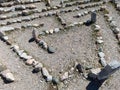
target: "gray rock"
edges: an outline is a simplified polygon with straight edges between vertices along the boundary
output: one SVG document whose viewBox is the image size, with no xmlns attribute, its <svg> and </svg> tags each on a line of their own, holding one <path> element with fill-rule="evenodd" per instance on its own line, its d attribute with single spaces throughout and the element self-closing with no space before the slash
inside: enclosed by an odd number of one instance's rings
<svg viewBox="0 0 120 90">
<path fill-rule="evenodd" d="M 8 82 L 12 82 L 16 80 L 15 79 L 13 75 L 10 71 L 11 70 L 6 69 L 8 70 L 5 70 L 1 72 L 1 76 Z"/>
<path fill-rule="evenodd" d="M 106 55 L 102 52 L 99 52 L 98 54 L 100 58 L 104 58 L 105 56 Z"/>
<path fill-rule="evenodd" d="M 105 67 L 107 64 L 105 58 L 100 58 L 100 62 L 103 67 Z"/>
<path fill-rule="evenodd" d="M 68 72 L 66 72 L 60 77 L 61 79 L 61 81 L 63 81 L 69 78 L 69 76 Z"/>
<path fill-rule="evenodd" d="M 0 31 L 4 31 L 2 32 L 7 31 L 11 31 L 15 29 L 12 27 L 6 26 L 2 26 L 4 27 L 0 27 Z"/>
<path fill-rule="evenodd" d="M 59 84 L 59 79 L 58 79 L 54 77 L 52 79 L 53 84 Z"/>
<path fill-rule="evenodd" d="M 50 74 L 49 77 L 48 75 L 46 79 L 47 81 L 48 82 L 52 81 L 52 76 Z"/>
<path fill-rule="evenodd" d="M 48 70 L 44 67 L 43 69 L 42 67 L 42 72 L 43 76 L 47 78 L 50 74 L 49 74 Z"/>
<path fill-rule="evenodd" d="M 53 47 L 49 46 L 48 45 L 48 50 L 47 48 L 48 53 L 55 53 L 55 49 Z"/>
</svg>

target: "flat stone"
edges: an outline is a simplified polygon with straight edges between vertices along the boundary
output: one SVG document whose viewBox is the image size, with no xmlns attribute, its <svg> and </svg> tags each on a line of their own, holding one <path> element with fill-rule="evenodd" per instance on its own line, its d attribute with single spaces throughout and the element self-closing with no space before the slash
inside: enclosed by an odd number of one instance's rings
<svg viewBox="0 0 120 90">
<path fill-rule="evenodd" d="M 69 78 L 69 76 L 68 72 L 65 72 L 61 77 L 61 81 L 63 81 Z"/>
<path fill-rule="evenodd" d="M 55 49 L 52 47 L 48 46 L 48 50 L 47 48 L 48 53 L 55 53 Z"/>
<path fill-rule="evenodd" d="M 29 59 L 27 60 L 26 60 L 25 64 L 28 65 L 32 65 L 35 60 L 36 59 Z"/>
<path fill-rule="evenodd" d="M 49 77 L 48 75 L 46 79 L 47 81 L 48 82 L 52 81 L 52 76 L 50 74 Z"/>
<path fill-rule="evenodd" d="M 7 31 L 11 31 L 15 29 L 12 27 L 6 26 L 2 26 L 4 27 L 0 27 L 0 31 L 4 31 L 2 32 Z"/>
<path fill-rule="evenodd" d="M 42 67 L 42 72 L 43 76 L 47 78 L 50 74 L 49 74 L 48 70 L 44 67 L 43 69 Z"/>
<path fill-rule="evenodd" d="M 105 56 L 106 55 L 102 52 L 99 52 L 98 54 L 100 58 L 104 58 Z"/>
<path fill-rule="evenodd" d="M 7 69 L 7 70 L 2 71 L 1 74 L 4 79 L 8 82 L 12 82 L 16 80 L 15 79 L 13 75 L 10 71 L 10 70 Z"/>
<path fill-rule="evenodd" d="M 107 64 L 105 58 L 100 58 L 100 62 L 103 67 L 105 67 Z"/>
<path fill-rule="evenodd" d="M 102 70 L 99 68 L 95 68 L 97 69 L 91 69 L 90 72 L 96 75 Z"/>
</svg>

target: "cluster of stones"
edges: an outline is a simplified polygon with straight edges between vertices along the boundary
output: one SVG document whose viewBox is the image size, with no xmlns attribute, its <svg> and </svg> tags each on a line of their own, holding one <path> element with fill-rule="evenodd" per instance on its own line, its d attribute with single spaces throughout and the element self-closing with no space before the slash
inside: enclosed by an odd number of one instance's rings
<svg viewBox="0 0 120 90">
<path fill-rule="evenodd" d="M 42 73 L 42 74 L 44 77 L 46 81 L 52 82 L 56 84 L 60 81 L 56 79 L 56 78 L 49 74 L 48 70 L 43 66 L 43 64 L 37 61 L 31 56 L 26 53 L 25 50 L 20 49 L 18 45 L 14 44 L 13 44 L 9 41 L 8 36 L 6 36 L 4 32 L 0 32 L 0 34 L 1 40 L 2 40 L 8 44 L 9 45 L 10 45 L 12 50 L 22 59 L 24 60 L 22 61 L 24 61 L 26 65 L 32 66 L 34 68 L 33 71 L 35 73 L 39 72 L 40 70 Z M 5 71 L 0 74 L 9 81 L 14 81 L 14 77 L 12 75 L 9 71 L 9 70 Z"/>
<path fill-rule="evenodd" d="M 9 69 L 4 65 L 1 63 L 0 64 L 0 75 L 4 80 L 6 83 L 12 82 L 16 80 L 15 79 L 13 75 Z"/>
<path fill-rule="evenodd" d="M 93 27 L 96 38 L 97 39 L 96 42 L 97 47 L 98 51 L 98 57 L 99 55 L 101 65 L 104 67 L 107 65 L 105 58 L 105 54 L 104 54 L 102 46 L 104 42 L 101 34 L 101 27 L 98 25 L 94 25 L 94 27 Z"/>
<path fill-rule="evenodd" d="M 5 1 L 2 3 L 0 3 L 1 8 L 2 7 L 10 7 L 15 5 L 24 4 L 29 4 L 34 3 L 41 2 L 41 0 L 24 0 L 26 1 L 18 0 L 13 1 L 15 2 L 10 2 L 6 3 Z"/>
<path fill-rule="evenodd" d="M 117 26 L 115 21 L 114 21 L 113 17 L 112 17 L 108 14 L 104 14 L 104 17 L 106 17 L 106 19 L 108 22 L 111 29 L 115 35 L 117 40 L 118 40 L 118 44 L 120 44 L 120 30 Z"/>
<path fill-rule="evenodd" d="M 118 0 L 111 0 L 111 3 L 112 1 L 115 5 L 117 10 L 120 11 L 120 1 Z"/>
</svg>

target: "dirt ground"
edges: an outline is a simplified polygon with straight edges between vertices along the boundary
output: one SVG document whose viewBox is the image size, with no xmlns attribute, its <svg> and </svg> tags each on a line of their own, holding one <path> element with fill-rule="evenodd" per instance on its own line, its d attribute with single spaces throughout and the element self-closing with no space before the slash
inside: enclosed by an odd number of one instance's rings
<svg viewBox="0 0 120 90">
<path fill-rule="evenodd" d="M 53 76 L 58 77 L 60 76 L 60 74 L 65 72 L 69 70 L 69 68 L 73 66 L 76 62 L 80 63 L 85 66 L 93 66 L 91 67 L 96 68 L 100 67 L 100 65 L 98 61 L 99 59 L 97 55 L 95 40 L 91 26 L 87 26 L 83 25 L 81 26 L 77 26 L 73 27 L 68 30 L 61 31 L 57 33 L 50 35 L 41 36 L 42 39 L 50 45 L 54 47 L 56 51 L 54 54 L 50 54 L 44 50 L 40 47 L 34 42 L 29 43 L 30 38 L 31 40 L 32 34 L 32 30 L 35 28 L 28 28 L 20 30 L 16 30 L 8 32 L 7 34 L 10 40 L 14 43 L 19 44 L 20 48 L 24 50 L 31 55 L 38 61 L 44 64 L 44 65 L 50 72 Z M 15 82 L 9 84 L 5 84 L 1 78 L 0 81 L 0 90 L 53 90 L 55 89 L 51 88 L 51 84 L 45 81 L 43 78 L 41 73 L 33 74 L 32 72 L 33 68 L 30 66 L 26 66 L 20 58 L 2 41 L 0 41 L 0 59 L 11 71 L 14 75 L 16 80 L 15 81 Z M 100 25 L 102 29 L 102 35 L 104 42 L 103 48 L 106 56 L 105 57 L 108 63 L 113 60 L 116 60 L 120 62 L 120 48 L 118 44 L 118 42 L 108 24 L 105 19 L 103 15 L 103 12 L 99 11 L 101 12 L 97 12 L 97 20 L 96 24 Z M 66 82 L 63 89 L 61 90 L 119 90 L 120 82 L 120 70 L 119 70 L 115 73 L 107 80 L 105 82 L 99 89 L 92 88 L 89 88 L 91 84 L 91 82 L 83 78 L 83 76 L 78 73 L 75 73 L 74 77 Z M 10 25 L 6 25 L 6 26 L 15 27 L 21 27 L 22 25 L 33 24 L 37 23 L 38 24 L 44 23 L 44 27 L 38 27 L 36 28 L 37 32 L 37 36 L 41 31 L 46 30 L 63 27 L 59 21 L 58 21 L 56 16 L 51 16 L 49 17 L 44 17 L 33 20 L 27 22 L 23 21 L 20 23 L 14 23 Z M 82 12 L 95 9 L 100 7 L 98 6 L 82 9 L 78 11 L 65 13 L 61 13 L 60 15 L 65 21 L 67 25 L 68 25 L 74 22 L 85 21 L 90 19 L 90 14 L 84 16 L 79 18 L 74 18 L 75 15 Z M 118 12 L 114 6 L 110 3 L 106 3 L 107 9 L 109 10 L 110 14 L 114 19 L 117 23 L 118 28 L 120 29 L 120 16 Z M 42 13 L 35 13 L 31 15 L 12 18 L 7 19 L 3 20 L 0 20 L 0 23 L 6 23 L 6 22 L 18 19 L 26 18 L 32 16 L 36 16 L 53 11 L 52 9 L 51 11 L 47 11 Z M 45 2 L 40 2 L 36 3 L 32 3 L 36 6 L 38 10 L 42 10 L 42 9 L 47 7 L 46 5 L 45 7 Z M 72 6 L 55 10 L 54 11 L 73 9 L 82 5 L 77 5 L 79 6 Z M 58 0 L 52 0 L 51 5 L 51 7 L 58 5 L 59 5 L 60 1 Z M 22 11 L 14 11 L 16 12 L 11 12 L 3 14 L 0 14 L 0 16 L 5 15 L 15 14 L 20 12 Z M 67 3 L 72 3 L 81 0 L 77 0 L 73 1 L 68 0 L 69 2 Z M 33 5 L 31 4 L 25 4 L 24 6 Z M 21 5 L 14 5 L 15 7 Z M 88 4 L 82 4 L 83 6 Z M 89 3 L 93 3 L 95 2 L 91 2 Z M 3 8 L 7 8 L 9 7 L 5 7 Z"/>
</svg>

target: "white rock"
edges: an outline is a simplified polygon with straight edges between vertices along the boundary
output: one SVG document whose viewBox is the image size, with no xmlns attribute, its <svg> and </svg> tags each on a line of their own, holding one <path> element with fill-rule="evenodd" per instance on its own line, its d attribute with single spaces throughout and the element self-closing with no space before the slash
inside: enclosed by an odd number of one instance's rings
<svg viewBox="0 0 120 90">
<path fill-rule="evenodd" d="M 104 58 L 105 56 L 106 55 L 102 52 L 99 52 L 98 54 L 100 58 Z"/>
<path fill-rule="evenodd" d="M 101 40 L 97 40 L 98 45 L 99 44 L 101 44 L 105 41 Z"/>
<path fill-rule="evenodd" d="M 69 74 L 70 73 L 66 72 L 61 76 L 61 80 L 63 81 L 69 78 Z"/>
<path fill-rule="evenodd" d="M 46 79 L 48 82 L 52 81 L 52 78 L 54 78 L 50 75 L 48 75 Z"/>
<path fill-rule="evenodd" d="M 50 32 L 48 33 L 53 34 L 54 30 L 52 29 L 48 31 Z"/>
<path fill-rule="evenodd" d="M 42 63 L 39 63 L 33 67 L 37 68 L 43 68 L 43 64 Z"/>
<path fill-rule="evenodd" d="M 100 40 L 104 39 L 100 36 L 96 38 L 98 39 L 96 40 Z"/>
<path fill-rule="evenodd" d="M 99 68 L 95 68 L 97 69 L 91 69 L 90 72 L 96 75 L 102 70 Z"/>
<path fill-rule="evenodd" d="M 56 33 L 60 31 L 60 29 L 59 28 L 55 28 L 54 31 Z"/>
<path fill-rule="evenodd" d="M 98 25 L 95 25 L 95 26 L 94 30 L 97 31 L 98 31 L 102 28 Z"/>
<path fill-rule="evenodd" d="M 0 31 L 4 31 L 2 32 L 7 31 L 11 31 L 15 29 L 12 27 L 4 26 L 0 28 Z"/>
<path fill-rule="evenodd" d="M 3 36 L 3 39 L 7 41 L 9 39 L 8 36 Z"/>
<path fill-rule="evenodd" d="M 101 65 L 105 67 L 107 64 L 105 58 L 100 58 L 100 61 Z"/>
<path fill-rule="evenodd" d="M 35 59 L 29 59 L 28 60 L 27 59 L 25 63 L 27 64 L 25 65 L 32 65 L 34 63 Z"/>
<path fill-rule="evenodd" d="M 14 45 L 12 46 L 14 51 L 16 52 L 19 51 L 19 46 L 18 45 Z"/>
<path fill-rule="evenodd" d="M 42 72 L 43 76 L 48 77 L 50 75 L 47 69 L 44 67 L 43 69 L 42 67 Z"/>
<path fill-rule="evenodd" d="M 49 31 L 47 30 L 44 32 L 47 34 L 49 34 Z"/>
<path fill-rule="evenodd" d="M 13 82 L 15 79 L 13 75 L 10 71 L 10 70 L 7 69 L 7 70 L 2 71 L 1 74 L 4 79 L 5 77 L 5 80 L 9 82 Z"/>
</svg>

